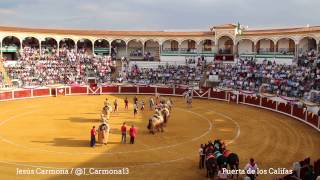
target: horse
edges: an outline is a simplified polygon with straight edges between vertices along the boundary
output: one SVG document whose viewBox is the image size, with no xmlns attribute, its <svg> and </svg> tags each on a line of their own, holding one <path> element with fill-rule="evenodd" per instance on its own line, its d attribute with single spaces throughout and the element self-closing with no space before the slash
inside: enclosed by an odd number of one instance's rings
<svg viewBox="0 0 320 180">
<path fill-rule="evenodd" d="M 162 111 L 160 111 L 163 117 L 164 121 L 164 122 L 166 125 L 169 119 L 170 114 L 170 110 L 167 108 L 165 107 L 160 110 Z"/>
<path fill-rule="evenodd" d="M 216 158 L 214 156 L 208 155 L 206 158 L 206 163 L 207 177 L 210 178 L 215 178 L 213 177 L 217 174 L 218 168 L 218 166 Z"/>
<path fill-rule="evenodd" d="M 225 158 L 226 156 L 227 160 L 227 165 L 229 165 L 230 170 L 235 170 L 239 169 L 239 158 L 237 154 L 236 153 L 232 153 L 232 152 L 228 150 L 224 150 L 223 154 Z M 237 180 L 239 176 L 237 173 Z M 233 178 L 233 173 L 232 175 L 232 180 Z"/>
<path fill-rule="evenodd" d="M 214 147 L 212 143 L 210 141 L 208 145 L 206 145 L 205 152 L 206 158 L 205 156 L 205 161 L 207 173 L 206 177 L 207 176 L 209 178 L 214 178 L 214 177 L 217 173 L 218 169 L 218 165 L 217 160 L 214 154 Z"/>
<path fill-rule="evenodd" d="M 164 119 L 162 114 L 161 113 L 159 114 L 155 114 L 149 118 L 149 122 L 147 128 L 148 128 L 150 133 L 155 134 L 156 129 L 158 131 L 164 132 L 163 131 L 163 127 Z"/>
<path fill-rule="evenodd" d="M 227 158 L 223 156 L 223 154 L 217 149 L 215 149 L 214 153 L 213 153 L 216 159 L 219 169 L 226 168 L 227 166 Z"/>
</svg>

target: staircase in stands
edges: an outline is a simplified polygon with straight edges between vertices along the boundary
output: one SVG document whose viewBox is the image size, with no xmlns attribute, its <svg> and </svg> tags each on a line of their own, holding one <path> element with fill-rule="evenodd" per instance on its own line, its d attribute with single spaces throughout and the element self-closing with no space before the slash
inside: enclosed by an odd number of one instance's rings
<svg viewBox="0 0 320 180">
<path fill-rule="evenodd" d="M 112 73 L 111 79 L 113 80 L 117 80 L 117 78 L 120 71 L 121 73 L 122 69 L 122 61 L 121 60 L 117 60 L 116 63 L 115 71 Z"/>
</svg>

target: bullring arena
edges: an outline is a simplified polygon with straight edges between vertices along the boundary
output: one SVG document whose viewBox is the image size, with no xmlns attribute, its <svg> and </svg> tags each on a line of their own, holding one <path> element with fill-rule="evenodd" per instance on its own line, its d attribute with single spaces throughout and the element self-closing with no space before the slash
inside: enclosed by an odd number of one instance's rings
<svg viewBox="0 0 320 180">
<path fill-rule="evenodd" d="M 92 95 L 90 87 L 55 87 L 23 90 L 1 93 L 1 99 L 11 99 L 13 94 L 18 100 L 1 102 L 0 130 L 1 144 L 1 179 L 31 179 L 35 176 L 28 175 L 16 176 L 16 168 L 66 168 L 79 167 L 112 168 L 117 167 L 129 168 L 130 172 L 126 177 L 131 179 L 153 179 L 159 177 L 166 179 L 205 179 L 205 170 L 198 170 L 198 156 L 197 151 L 200 144 L 205 143 L 210 139 L 225 139 L 228 148 L 240 155 L 240 167 L 243 167 L 249 158 L 255 157 L 261 168 L 290 168 L 293 162 L 308 156 L 312 158 L 320 157 L 320 142 L 319 127 L 309 127 L 318 122 L 307 114 L 307 121 L 301 122 L 296 119 L 306 116 L 295 106 L 292 113 L 290 107 L 284 104 L 276 104 L 266 98 L 261 98 L 239 95 L 238 103 L 228 99 L 230 93 L 222 90 L 209 89 L 202 92 L 194 91 L 195 97 L 202 96 L 194 100 L 191 108 L 187 106 L 181 94 L 187 90 L 179 88 L 118 86 L 108 86 L 98 89 L 99 95 Z M 148 132 L 146 128 L 148 118 L 152 113 L 146 105 L 146 111 L 140 112 L 134 119 L 132 107 L 134 94 L 139 94 L 137 99 L 146 101 L 156 93 L 167 95 L 174 95 L 172 99 L 174 103 L 173 112 L 164 132 L 153 135 Z M 100 119 L 99 114 L 105 98 L 119 100 L 119 112 L 112 113 L 110 119 L 110 135 L 107 146 L 99 145 L 94 149 L 89 148 L 88 127 L 99 124 Z M 137 126 L 139 133 L 135 145 L 125 144 L 120 144 L 121 135 L 119 129 L 123 121 Z M 59 179 L 68 177 L 64 175 L 44 175 L 40 178 L 49 179 Z M 126 96 L 129 100 L 129 109 L 125 111 L 123 101 Z M 261 175 L 260 179 L 269 179 L 280 176 Z M 124 178 L 115 175 L 112 178 Z M 273 109 L 271 111 L 263 108 Z M 34 96 L 38 98 L 28 98 Z"/>
</svg>

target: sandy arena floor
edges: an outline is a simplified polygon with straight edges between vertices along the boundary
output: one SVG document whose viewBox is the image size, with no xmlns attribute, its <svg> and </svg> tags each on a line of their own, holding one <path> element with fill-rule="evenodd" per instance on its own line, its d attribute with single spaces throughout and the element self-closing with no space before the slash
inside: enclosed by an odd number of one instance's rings
<svg viewBox="0 0 320 180">
<path fill-rule="evenodd" d="M 4 102 L 0 102 L 0 179 L 47 179 L 54 180 L 80 178 L 73 175 L 16 175 L 17 168 L 21 169 L 50 168 L 74 168 L 78 167 L 87 168 L 104 168 L 125 167 L 129 168 L 129 175 L 95 175 L 81 176 L 80 179 L 103 179 L 107 178 L 116 179 L 206 179 L 204 170 L 198 170 L 198 149 L 200 144 L 212 139 L 220 138 L 225 140 L 228 144 L 227 148 L 237 153 L 240 157 L 241 169 L 245 165 L 250 157 L 255 158 L 260 167 L 264 169 L 282 167 L 290 168 L 293 162 L 307 157 L 320 158 L 320 133 L 304 124 L 288 117 L 272 112 L 242 105 L 230 104 L 224 102 L 195 99 L 192 108 L 187 108 L 182 98 L 173 98 L 175 104 L 172 114 L 165 132 L 154 135 L 149 134 L 146 129 L 148 117 L 153 113 L 148 109 L 147 102 L 148 96 L 138 96 L 139 101 L 143 98 L 146 103 L 146 112 L 139 112 L 137 117 L 133 118 L 132 102 L 133 96 L 129 96 L 129 110 L 125 110 L 123 101 L 124 95 L 118 96 L 109 95 L 105 96 L 69 96 L 32 99 Z M 89 148 L 90 129 L 94 125 L 99 126 L 99 115 L 106 96 L 112 102 L 116 97 L 120 101 L 120 111 L 111 115 L 111 130 L 108 145 L 104 146 L 99 145 L 95 148 Z M 138 136 L 134 145 L 126 144 L 120 144 L 120 126 L 125 120 L 128 125 L 135 124 L 138 128 Z M 258 179 L 271 179 L 272 177 L 263 175 Z"/>
</svg>

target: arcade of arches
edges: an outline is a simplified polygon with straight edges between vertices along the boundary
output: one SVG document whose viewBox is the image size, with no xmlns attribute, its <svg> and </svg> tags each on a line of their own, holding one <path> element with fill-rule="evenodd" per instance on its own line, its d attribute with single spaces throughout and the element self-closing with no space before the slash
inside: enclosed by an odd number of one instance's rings
<svg viewBox="0 0 320 180">
<path fill-rule="evenodd" d="M 286 54 L 298 56 L 296 54 L 308 51 L 312 49 L 318 51 L 319 47 L 318 43 L 314 37 L 305 37 L 297 41 L 286 37 L 276 40 L 268 38 L 262 38 L 255 41 L 248 39 L 241 39 L 235 42 L 235 40 L 228 36 L 223 36 L 217 39 L 217 43 L 210 39 L 205 39 L 198 41 L 191 39 L 178 40 L 174 39 L 169 39 L 161 41 L 150 39 L 144 41 L 137 39 L 132 39 L 127 41 L 120 39 L 109 41 L 105 39 L 97 39 L 93 41 L 89 39 L 84 39 L 75 40 L 70 38 L 66 38 L 59 40 L 49 37 L 42 39 L 38 39 L 35 37 L 30 37 L 20 38 L 13 36 L 7 36 L 1 39 L 1 56 L 6 59 L 13 60 L 19 58 L 19 53 L 22 49 L 27 47 L 39 49 L 40 54 L 49 49 L 56 49 L 57 53 L 61 49 L 65 48 L 77 51 L 84 51 L 89 54 L 102 55 L 111 55 L 118 59 L 122 57 L 128 57 L 132 59 L 159 60 L 161 55 L 179 54 L 183 55 L 188 54 L 197 54 L 202 55 L 207 53 L 227 55 L 256 54 Z"/>
</svg>

